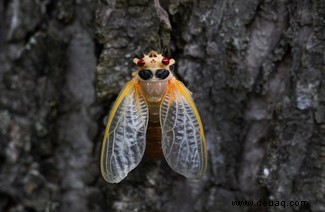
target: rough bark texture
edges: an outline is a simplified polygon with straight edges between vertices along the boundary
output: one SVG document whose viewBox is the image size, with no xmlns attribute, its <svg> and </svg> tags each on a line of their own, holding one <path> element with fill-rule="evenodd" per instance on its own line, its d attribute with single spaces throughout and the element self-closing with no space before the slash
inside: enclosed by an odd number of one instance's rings
<svg viewBox="0 0 325 212">
<path fill-rule="evenodd" d="M 249 0 L 245 1 L 225 0 L 208 0 L 204 1 L 186 0 L 103 0 L 99 1 L 47 0 L 11 1 L 5 0 L 0 3 L 0 196 L 0 211 L 77 211 L 176 211 L 180 212 L 203 211 L 325 211 L 325 27 L 325 2 L 320 0 Z M 99 171 L 99 154 L 105 123 L 110 107 L 121 88 L 136 68 L 132 62 L 134 56 L 141 57 L 142 53 L 150 50 L 158 50 L 176 59 L 175 74 L 190 88 L 203 120 L 208 143 L 209 163 L 207 174 L 199 181 L 187 180 L 171 171 L 165 161 L 151 161 L 146 159 L 119 184 L 108 184 L 101 177 Z M 309 206 L 263 207 L 233 206 L 231 200 L 309 201 Z"/>
</svg>

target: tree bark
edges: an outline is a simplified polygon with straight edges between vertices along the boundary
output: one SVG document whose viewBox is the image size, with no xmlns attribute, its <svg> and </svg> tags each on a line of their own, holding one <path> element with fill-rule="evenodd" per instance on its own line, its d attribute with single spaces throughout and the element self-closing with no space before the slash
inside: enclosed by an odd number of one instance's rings
<svg viewBox="0 0 325 212">
<path fill-rule="evenodd" d="M 209 0 L 205 1 L 183 0 L 130 0 L 72 1 L 4 0 L 0 5 L 0 211 L 169 211 L 325 211 L 325 55 L 325 2 L 317 0 L 290 1 L 286 0 L 253 0 L 243 1 Z M 173 172 L 164 160 L 154 161 L 145 158 L 120 184 L 107 184 L 100 175 L 99 160 L 101 143 L 109 110 L 121 88 L 131 78 L 131 74 L 136 68 L 132 61 L 135 56 L 139 58 L 149 50 L 156 50 L 176 60 L 174 73 L 191 91 L 202 118 L 207 139 L 209 161 L 207 174 L 201 179 L 196 181 L 186 179 Z M 286 205 L 272 206 L 234 206 L 235 200 L 273 203 L 285 201 Z M 303 205 L 302 201 L 308 201 L 308 205 Z"/>
</svg>

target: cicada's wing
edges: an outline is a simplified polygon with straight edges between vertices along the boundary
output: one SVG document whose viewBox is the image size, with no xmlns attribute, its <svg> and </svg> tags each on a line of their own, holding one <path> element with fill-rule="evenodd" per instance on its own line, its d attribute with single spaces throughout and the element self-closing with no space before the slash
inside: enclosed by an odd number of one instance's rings
<svg viewBox="0 0 325 212">
<path fill-rule="evenodd" d="M 120 93 L 109 115 L 109 117 L 102 146 L 101 155 L 101 172 L 105 180 L 111 183 L 117 183 L 126 177 L 128 173 L 138 165 L 144 155 L 145 147 L 146 132 L 148 120 L 148 107 L 144 96 L 141 89 L 136 80 L 132 80 L 128 82 Z"/>
<path fill-rule="evenodd" d="M 199 114 L 193 101 L 190 95 L 190 91 L 179 81 L 175 80 L 174 82 L 170 82 L 160 108 L 160 119 L 162 130 L 162 147 L 165 159 L 172 169 L 188 178 L 195 179 L 200 177 L 205 173 L 207 165 L 207 160 L 206 145 L 203 127 Z"/>
</svg>

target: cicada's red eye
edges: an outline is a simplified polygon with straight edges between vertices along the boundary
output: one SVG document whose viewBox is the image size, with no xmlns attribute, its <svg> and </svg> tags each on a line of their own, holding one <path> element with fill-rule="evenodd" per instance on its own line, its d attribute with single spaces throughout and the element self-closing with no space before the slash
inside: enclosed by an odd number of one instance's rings
<svg viewBox="0 0 325 212">
<path fill-rule="evenodd" d="M 164 57 L 162 60 L 162 62 L 164 65 L 168 65 L 170 61 L 169 58 Z"/>
<path fill-rule="evenodd" d="M 144 66 L 145 65 L 145 61 L 143 59 L 139 59 L 137 63 L 138 66 Z"/>
</svg>

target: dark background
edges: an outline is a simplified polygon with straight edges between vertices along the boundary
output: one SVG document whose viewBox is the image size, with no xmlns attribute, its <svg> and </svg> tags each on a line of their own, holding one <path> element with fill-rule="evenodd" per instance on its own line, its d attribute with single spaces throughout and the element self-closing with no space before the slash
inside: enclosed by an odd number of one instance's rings
<svg viewBox="0 0 325 212">
<path fill-rule="evenodd" d="M 71 212 L 96 211 L 164 211 L 176 212 L 207 211 L 325 211 L 325 73 L 325 0 L 301 0 L 297 1 L 281 0 L 180 0 L 176 1 L 160 0 L 57 0 L 1 0 L 0 8 L 0 211 L 58 211 Z M 101 177 L 99 171 L 99 155 L 106 119 L 110 108 L 122 86 L 131 78 L 131 72 L 137 69 L 132 62 L 133 56 L 142 57 L 142 53 L 151 50 L 157 50 L 176 60 L 175 73 L 193 93 L 193 97 L 202 116 L 207 139 L 209 158 L 207 174 L 199 181 L 188 180 L 173 172 L 164 161 L 151 161 L 146 159 L 120 184 L 108 184 Z M 230 202 L 236 200 L 262 200 L 279 201 L 309 201 L 309 206 L 263 207 L 234 207 Z"/>
</svg>

